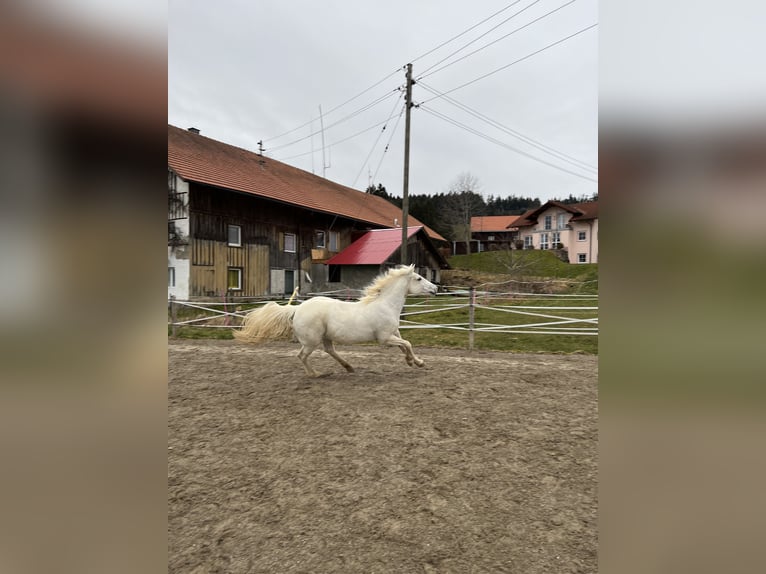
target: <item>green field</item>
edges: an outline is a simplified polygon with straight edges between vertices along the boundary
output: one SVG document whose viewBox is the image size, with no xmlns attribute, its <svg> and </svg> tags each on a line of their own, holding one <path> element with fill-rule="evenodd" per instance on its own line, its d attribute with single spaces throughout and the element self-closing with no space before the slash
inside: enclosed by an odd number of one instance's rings
<svg viewBox="0 0 766 574">
<path fill-rule="evenodd" d="M 521 283 L 510 283 L 501 287 L 481 287 L 482 283 L 502 282 L 511 279 L 536 285 L 535 294 L 506 296 L 489 298 L 479 295 L 476 304 L 502 308 L 510 306 L 561 307 L 598 307 L 598 266 L 594 264 L 572 265 L 561 261 L 551 252 L 530 250 L 506 252 L 488 252 L 466 256 L 454 256 L 449 261 L 454 270 L 445 272 L 445 277 L 452 281 L 464 281 L 464 285 L 479 285 L 478 289 L 508 292 L 525 288 Z M 441 308 L 446 309 L 436 312 L 404 317 L 402 336 L 417 346 L 470 348 L 468 331 L 449 328 L 408 328 L 408 321 L 426 325 L 469 324 L 469 313 L 466 296 L 439 295 L 428 299 L 408 299 L 404 312 Z M 598 336 L 591 335 L 474 332 L 474 349 L 516 352 L 547 353 L 598 353 Z M 516 326 L 554 320 L 493 309 L 476 308 L 474 321 L 477 328 L 483 324 Z M 183 338 L 206 338 L 233 339 L 231 328 L 177 327 L 177 336 Z M 544 313 L 559 317 L 583 319 L 597 317 L 598 310 L 558 309 L 542 310 L 520 309 L 527 313 Z M 575 298 L 547 296 L 539 293 L 540 289 L 545 289 L 544 282 L 552 280 L 557 294 L 580 294 Z M 183 308 L 178 311 L 178 321 L 200 316 L 201 311 Z M 588 323 L 572 323 L 566 327 L 587 327 Z M 243 310 L 253 306 L 242 305 Z M 454 283 L 448 282 L 455 290 Z"/>
<path fill-rule="evenodd" d="M 574 288 L 571 292 L 597 292 L 598 270 L 598 264 L 570 264 L 560 260 L 555 254 L 549 251 L 531 250 L 512 250 L 510 251 L 494 251 L 465 255 L 452 256 L 449 260 L 450 265 L 456 272 L 465 271 L 471 271 L 483 274 L 491 274 L 523 281 L 548 280 L 569 280 L 583 284 Z"/>
</svg>

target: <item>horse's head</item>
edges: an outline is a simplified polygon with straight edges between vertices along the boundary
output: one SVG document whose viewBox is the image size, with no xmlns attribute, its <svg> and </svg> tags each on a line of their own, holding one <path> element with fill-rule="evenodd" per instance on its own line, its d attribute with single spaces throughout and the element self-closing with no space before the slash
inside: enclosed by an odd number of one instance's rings
<svg viewBox="0 0 766 574">
<path fill-rule="evenodd" d="M 438 287 L 414 271 L 414 265 L 410 265 L 411 272 L 408 290 L 408 294 L 412 295 L 429 294 L 437 294 Z"/>
</svg>

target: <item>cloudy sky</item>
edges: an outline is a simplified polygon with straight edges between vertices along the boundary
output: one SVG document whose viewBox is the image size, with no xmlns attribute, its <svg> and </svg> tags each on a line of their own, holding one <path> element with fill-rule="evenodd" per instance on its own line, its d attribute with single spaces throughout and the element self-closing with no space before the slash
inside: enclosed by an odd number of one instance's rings
<svg viewBox="0 0 766 574">
<path fill-rule="evenodd" d="M 598 9 L 596 0 L 533 0 L 468 2 L 451 0 L 390 0 L 382 2 L 292 0 L 288 2 L 170 0 L 168 19 L 168 122 L 181 128 L 198 127 L 203 135 L 254 151 L 262 139 L 266 155 L 360 190 L 381 182 L 391 194 L 402 195 L 404 136 L 403 91 L 406 63 L 412 63 L 414 79 L 411 133 L 410 194 L 446 192 L 461 174 L 468 173 L 478 179 L 484 196 L 524 195 L 541 198 L 589 195 L 597 191 L 598 53 Z"/>
</svg>

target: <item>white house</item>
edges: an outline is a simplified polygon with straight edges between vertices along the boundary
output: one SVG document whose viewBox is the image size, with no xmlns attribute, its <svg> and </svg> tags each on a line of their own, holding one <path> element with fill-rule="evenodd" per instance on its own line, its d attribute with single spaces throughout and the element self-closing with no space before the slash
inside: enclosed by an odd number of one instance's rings
<svg viewBox="0 0 766 574">
<path fill-rule="evenodd" d="M 509 230 L 518 232 L 519 239 L 523 241 L 525 249 L 565 249 L 570 263 L 598 263 L 598 201 L 573 204 L 565 204 L 554 201 L 549 201 L 543 205 L 522 215 L 509 226 Z"/>
</svg>

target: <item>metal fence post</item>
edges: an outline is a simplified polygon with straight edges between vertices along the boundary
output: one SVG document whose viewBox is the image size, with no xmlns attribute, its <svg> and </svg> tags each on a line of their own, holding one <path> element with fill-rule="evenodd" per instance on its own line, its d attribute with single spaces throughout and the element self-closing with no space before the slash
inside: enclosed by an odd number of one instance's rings
<svg viewBox="0 0 766 574">
<path fill-rule="evenodd" d="M 471 286 L 469 293 L 469 350 L 473 351 L 474 347 L 474 336 L 475 314 L 475 287 Z"/>
<path fill-rule="evenodd" d="M 171 336 L 176 339 L 177 336 L 177 305 L 175 300 L 175 296 L 171 296 L 170 306 L 171 308 Z"/>
</svg>

